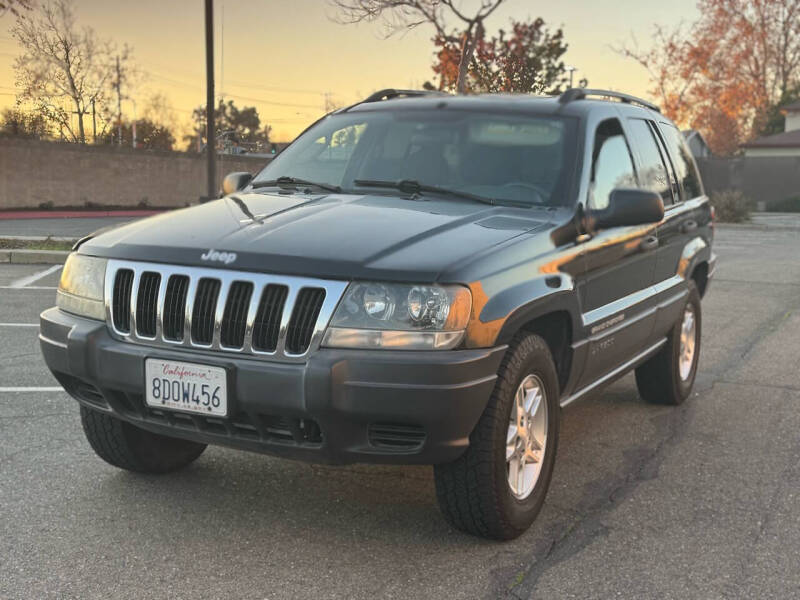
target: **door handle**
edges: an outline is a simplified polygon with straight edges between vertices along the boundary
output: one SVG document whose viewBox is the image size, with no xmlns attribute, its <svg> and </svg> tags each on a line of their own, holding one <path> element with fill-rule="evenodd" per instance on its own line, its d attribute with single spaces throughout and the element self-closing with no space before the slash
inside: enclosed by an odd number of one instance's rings
<svg viewBox="0 0 800 600">
<path fill-rule="evenodd" d="M 658 247 L 659 241 L 657 236 L 648 236 L 642 240 L 639 246 L 640 250 L 644 252 L 653 250 Z"/>
<path fill-rule="evenodd" d="M 694 220 L 690 220 L 686 222 L 685 222 L 682 228 L 683 233 L 688 233 L 697 229 L 698 225 L 696 221 Z"/>
</svg>

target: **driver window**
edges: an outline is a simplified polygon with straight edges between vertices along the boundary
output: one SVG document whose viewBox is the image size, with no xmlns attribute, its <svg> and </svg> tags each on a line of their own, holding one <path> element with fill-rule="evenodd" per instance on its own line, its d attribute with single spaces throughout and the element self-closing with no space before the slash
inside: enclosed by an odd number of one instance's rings
<svg viewBox="0 0 800 600">
<path fill-rule="evenodd" d="M 636 187 L 636 180 L 634 168 L 630 152 L 618 119 L 608 119 L 599 125 L 596 132 L 593 153 L 592 174 L 588 202 L 588 207 L 594 209 L 605 209 L 609 203 L 609 196 L 612 190 L 618 187 Z"/>
</svg>

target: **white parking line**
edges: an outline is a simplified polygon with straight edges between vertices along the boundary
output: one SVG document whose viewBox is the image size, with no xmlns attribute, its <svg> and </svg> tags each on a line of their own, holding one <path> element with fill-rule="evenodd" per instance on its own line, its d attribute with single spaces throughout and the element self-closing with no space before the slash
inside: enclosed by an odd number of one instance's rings
<svg viewBox="0 0 800 600">
<path fill-rule="evenodd" d="M 30 284 L 62 268 L 64 266 L 59 264 L 60 265 L 53 265 L 45 270 L 12 282 L 9 287 L 12 288 L 21 288 L 26 287 Z"/>
<path fill-rule="evenodd" d="M 0 322 L 0 327 L 39 327 L 39 323 L 4 323 Z"/>
<path fill-rule="evenodd" d="M 6 392 L 11 393 L 36 392 L 61 392 L 65 390 L 61 387 L 53 386 L 51 387 L 0 387 L 0 393 Z"/>
</svg>

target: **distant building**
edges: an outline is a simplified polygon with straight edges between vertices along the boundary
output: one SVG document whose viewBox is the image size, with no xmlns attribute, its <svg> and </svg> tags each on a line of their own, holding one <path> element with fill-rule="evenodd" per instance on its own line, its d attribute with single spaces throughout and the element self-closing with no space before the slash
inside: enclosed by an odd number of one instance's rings
<svg viewBox="0 0 800 600">
<path fill-rule="evenodd" d="M 785 132 L 800 130 L 800 100 L 783 107 L 782 111 L 785 116 Z"/>
<path fill-rule="evenodd" d="M 712 156 L 710 148 L 700 132 L 694 129 L 682 130 L 682 133 L 689 148 L 692 154 L 696 158 L 706 158 Z"/>
<path fill-rule="evenodd" d="M 783 107 L 782 112 L 785 116 L 785 129 L 783 133 L 760 137 L 742 146 L 747 157 L 764 157 L 787 156 L 800 157 L 800 100 Z"/>
</svg>

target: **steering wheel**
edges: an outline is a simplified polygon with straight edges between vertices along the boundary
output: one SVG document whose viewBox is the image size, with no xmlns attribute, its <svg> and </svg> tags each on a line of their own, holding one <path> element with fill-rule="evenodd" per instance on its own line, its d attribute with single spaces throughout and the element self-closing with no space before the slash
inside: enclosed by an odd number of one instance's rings
<svg viewBox="0 0 800 600">
<path fill-rule="evenodd" d="M 540 204 L 544 204 L 546 200 L 543 200 L 549 196 L 549 191 L 538 185 L 526 182 L 511 182 L 501 185 L 502 188 L 509 188 L 513 187 L 520 188 L 533 192 L 536 196 L 533 203 Z"/>
</svg>

